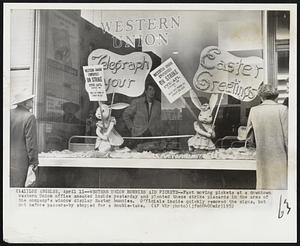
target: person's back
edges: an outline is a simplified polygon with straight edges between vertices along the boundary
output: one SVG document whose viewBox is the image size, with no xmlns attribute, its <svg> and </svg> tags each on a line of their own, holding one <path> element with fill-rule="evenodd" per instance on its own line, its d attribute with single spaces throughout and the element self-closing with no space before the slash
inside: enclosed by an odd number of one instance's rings
<svg viewBox="0 0 300 246">
<path fill-rule="evenodd" d="M 282 120 L 286 120 L 284 115 L 287 114 L 287 107 L 283 105 L 268 100 L 258 106 L 252 108 L 251 110 L 252 118 L 252 122 L 254 130 L 256 136 L 260 135 L 260 138 L 264 139 L 263 145 L 273 145 L 275 139 L 284 139 L 288 136 L 285 136 Z M 285 150 L 285 141 L 280 141 L 277 146 L 281 150 Z M 259 148 L 262 143 L 257 141 L 257 147 Z"/>
<path fill-rule="evenodd" d="M 265 84 L 260 87 L 258 95 L 261 97 L 262 103 L 255 107 L 251 108 L 248 120 L 247 131 L 249 137 L 253 129 L 256 145 L 256 160 L 257 164 L 256 169 L 256 189 L 287 189 L 287 171 L 288 165 L 287 161 L 288 141 L 288 111 L 286 106 L 276 103 L 275 100 L 278 96 L 278 91 L 271 84 Z"/>
<path fill-rule="evenodd" d="M 10 111 L 10 174 L 10 181 L 11 187 L 24 187 L 24 185 L 29 164 L 38 164 L 37 155 L 38 151 L 36 147 L 37 146 L 36 139 L 36 123 L 35 116 L 30 112 L 24 108 L 20 106 Z"/>
<path fill-rule="evenodd" d="M 19 146 L 25 147 L 25 140 L 24 135 L 26 123 L 30 116 L 33 116 L 33 114 L 25 109 L 21 107 L 15 107 L 17 108 L 11 110 L 10 113 L 10 123 L 11 141 L 11 148 L 15 149 L 18 145 Z"/>
</svg>

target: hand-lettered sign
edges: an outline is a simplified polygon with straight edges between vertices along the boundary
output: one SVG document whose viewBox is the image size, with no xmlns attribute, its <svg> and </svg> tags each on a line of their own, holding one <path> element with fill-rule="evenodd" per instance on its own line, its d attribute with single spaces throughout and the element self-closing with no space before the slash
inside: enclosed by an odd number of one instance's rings
<svg viewBox="0 0 300 246">
<path fill-rule="evenodd" d="M 152 66 L 152 61 L 151 57 L 147 54 L 142 52 L 134 52 L 130 54 L 126 55 L 119 55 L 104 49 L 98 49 L 91 52 L 88 58 L 88 65 L 102 65 L 104 70 L 104 80 L 107 94 L 114 93 L 120 93 L 132 97 L 136 97 L 140 95 L 144 92 L 145 86 L 145 80 Z"/>
<path fill-rule="evenodd" d="M 167 60 L 154 70 L 150 73 L 151 75 L 162 91 L 167 98 L 170 103 L 172 103 L 183 95 L 191 89 L 190 85 L 189 84 L 177 66 L 172 59 L 173 58 L 170 58 Z"/>
<path fill-rule="evenodd" d="M 201 53 L 199 66 L 193 80 L 194 87 L 198 90 L 209 93 L 224 93 L 233 96 L 233 97 L 242 101 L 252 101 L 257 95 L 258 89 L 262 82 L 264 77 L 263 66 L 263 60 L 259 57 L 237 57 L 226 51 L 221 51 L 218 47 L 212 46 L 204 48 Z"/>
<path fill-rule="evenodd" d="M 107 101 L 107 99 L 103 75 L 103 67 L 99 65 L 95 65 L 97 66 L 83 66 L 83 68 L 85 79 L 85 86 L 87 93 L 88 91 L 90 101 Z"/>
</svg>

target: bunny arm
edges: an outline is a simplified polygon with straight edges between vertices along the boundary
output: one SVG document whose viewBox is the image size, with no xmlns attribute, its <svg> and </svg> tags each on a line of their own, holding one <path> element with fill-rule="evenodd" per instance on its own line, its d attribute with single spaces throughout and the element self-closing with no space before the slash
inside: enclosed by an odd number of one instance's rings
<svg viewBox="0 0 300 246">
<path fill-rule="evenodd" d="M 103 128 L 97 127 L 96 132 L 97 135 L 100 139 L 107 140 L 107 136 L 104 136 L 106 135 L 102 133 L 101 130 Z"/>
<path fill-rule="evenodd" d="M 215 138 L 215 131 L 212 129 L 211 137 L 214 138 Z"/>
<path fill-rule="evenodd" d="M 211 136 L 213 135 L 207 132 L 208 131 L 203 131 L 199 126 L 197 121 L 195 121 L 194 124 L 194 128 L 197 133 L 203 136 L 205 136 L 209 138 L 213 137 Z"/>
<path fill-rule="evenodd" d="M 100 145 L 101 141 L 99 137 L 98 139 L 97 137 L 95 145 L 95 149 L 98 149 Z"/>
<path fill-rule="evenodd" d="M 210 124 L 210 128 L 207 130 L 208 134 L 212 135 L 211 136 L 211 138 L 215 138 L 215 133 L 214 126 L 213 128 Z"/>
<path fill-rule="evenodd" d="M 103 125 L 103 122 L 101 121 L 99 121 L 95 124 L 97 125 L 96 132 L 97 135 L 100 139 L 107 140 L 107 135 L 106 133 L 102 133 L 101 130 L 105 129 Z M 102 126 L 101 124 L 102 122 Z"/>
<path fill-rule="evenodd" d="M 207 132 L 210 134 L 210 138 L 215 138 L 215 131 L 213 129 L 209 129 L 211 130 Z"/>
<path fill-rule="evenodd" d="M 109 125 L 105 133 L 104 134 L 106 137 L 107 138 L 111 132 L 115 124 L 115 121 L 113 120 L 112 119 L 109 123 Z"/>
</svg>

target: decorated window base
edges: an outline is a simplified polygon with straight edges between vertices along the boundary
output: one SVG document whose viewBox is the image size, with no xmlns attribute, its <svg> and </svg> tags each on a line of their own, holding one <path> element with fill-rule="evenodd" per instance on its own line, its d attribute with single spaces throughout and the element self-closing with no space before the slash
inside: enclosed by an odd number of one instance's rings
<svg viewBox="0 0 300 246">
<path fill-rule="evenodd" d="M 42 152 L 38 157 L 45 158 L 107 158 L 130 159 L 188 159 L 211 160 L 209 159 L 218 160 L 255 160 L 256 152 L 254 148 L 247 148 L 243 147 L 237 148 L 218 148 L 213 151 L 203 151 L 199 150 L 191 152 L 187 150 L 174 150 L 159 152 L 145 151 L 139 151 L 136 149 L 132 150 L 126 147 L 124 148 L 117 149 L 103 153 L 96 150 L 82 151 L 72 151 L 68 150 L 56 151 L 51 151 L 46 153 Z"/>
</svg>

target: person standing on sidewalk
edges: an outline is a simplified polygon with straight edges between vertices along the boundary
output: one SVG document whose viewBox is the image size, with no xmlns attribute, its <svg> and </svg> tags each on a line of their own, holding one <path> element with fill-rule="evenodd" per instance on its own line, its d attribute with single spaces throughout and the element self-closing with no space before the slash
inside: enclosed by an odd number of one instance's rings
<svg viewBox="0 0 300 246">
<path fill-rule="evenodd" d="M 33 106 L 33 99 L 34 95 L 25 91 L 21 93 L 16 95 L 13 104 L 17 107 L 10 110 L 10 187 L 21 187 L 30 186 L 34 185 L 35 181 L 35 175 L 39 163 L 38 158 L 37 130 L 36 119 L 33 113 L 30 112 Z"/>
<path fill-rule="evenodd" d="M 268 189 L 272 190 L 276 189 L 280 190 L 283 189 L 287 189 L 288 161 L 288 110 L 286 106 L 276 103 L 275 100 L 279 94 L 276 88 L 270 85 L 262 85 L 259 90 L 258 94 L 263 102 L 259 105 L 251 108 L 248 120 L 247 133 L 248 138 L 254 133 L 254 137 L 256 145 L 256 156 L 257 168 L 256 172 L 257 182 L 256 189 Z"/>
</svg>

